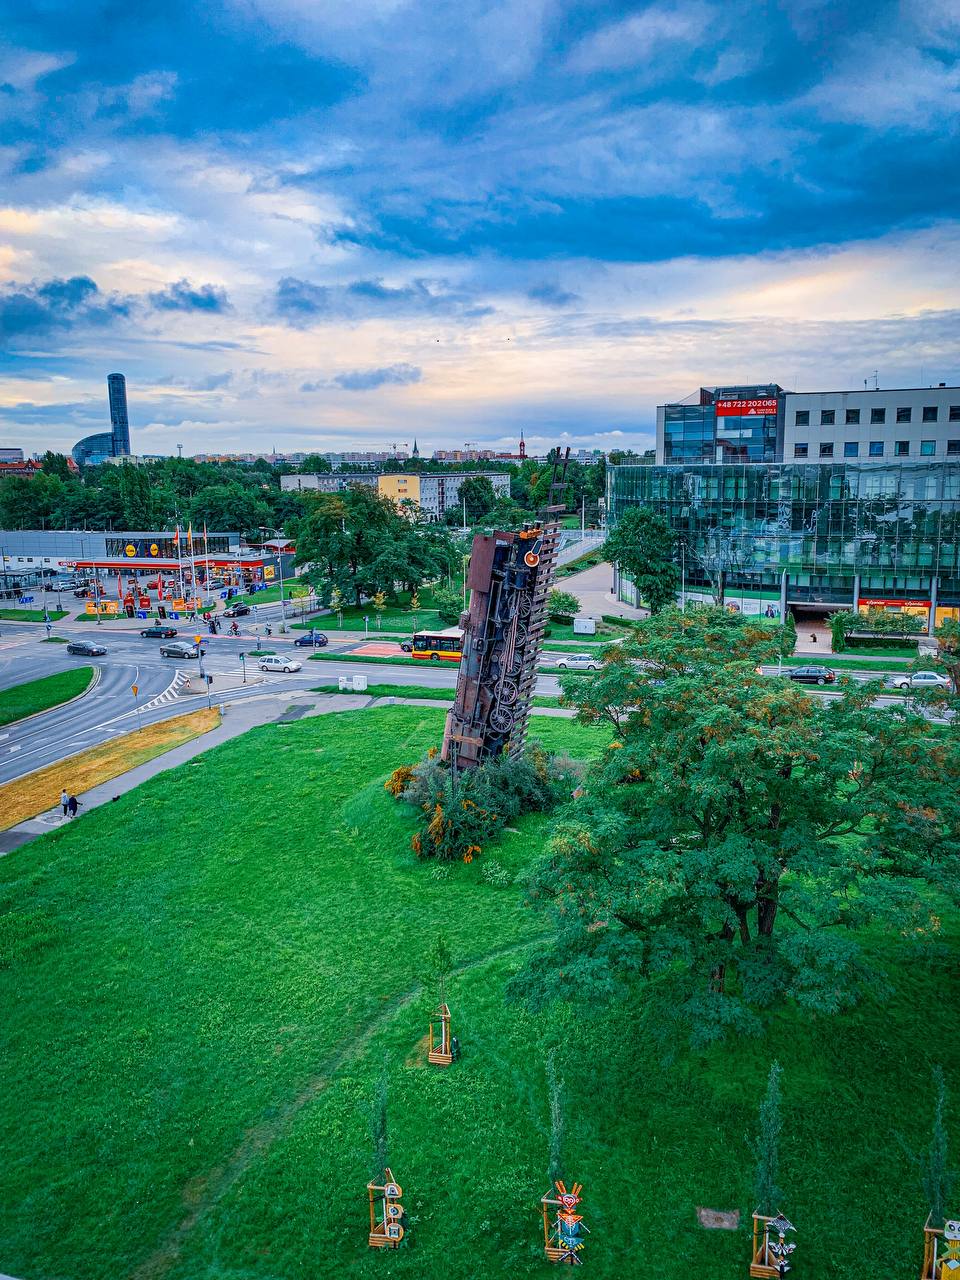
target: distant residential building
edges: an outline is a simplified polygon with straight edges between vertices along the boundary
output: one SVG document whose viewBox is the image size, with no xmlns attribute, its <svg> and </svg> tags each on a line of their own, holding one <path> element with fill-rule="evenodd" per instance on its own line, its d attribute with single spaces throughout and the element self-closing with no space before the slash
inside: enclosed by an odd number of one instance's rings
<svg viewBox="0 0 960 1280">
<path fill-rule="evenodd" d="M 0 447 L 0 463 L 22 463 L 24 460 L 24 453 L 22 448 L 10 447 Z"/>
<path fill-rule="evenodd" d="M 460 505 L 460 488 L 465 481 L 482 476 L 490 481 L 497 498 L 510 496 L 510 477 L 507 473 L 483 472 L 395 473 L 378 476 L 378 490 L 380 494 L 398 503 L 409 501 L 415 503 L 430 520 L 440 520 L 447 511 Z"/>
<path fill-rule="evenodd" d="M 317 474 L 300 474 L 284 475 L 280 477 L 282 491 L 318 491 L 324 493 L 336 493 L 358 484 L 377 487 L 378 472 L 332 472 Z"/>
</svg>

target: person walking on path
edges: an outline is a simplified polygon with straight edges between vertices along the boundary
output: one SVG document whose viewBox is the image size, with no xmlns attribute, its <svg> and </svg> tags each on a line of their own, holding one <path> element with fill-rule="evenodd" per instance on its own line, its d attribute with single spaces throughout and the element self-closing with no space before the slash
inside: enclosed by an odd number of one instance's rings
<svg viewBox="0 0 960 1280">
<path fill-rule="evenodd" d="M 67 805 L 69 813 L 71 819 L 76 817 L 78 808 L 80 803 L 75 795 L 70 795 Z"/>
<path fill-rule="evenodd" d="M 60 801 L 62 808 L 63 817 L 66 818 L 68 811 L 69 797 L 66 789 L 61 789 Z"/>
</svg>

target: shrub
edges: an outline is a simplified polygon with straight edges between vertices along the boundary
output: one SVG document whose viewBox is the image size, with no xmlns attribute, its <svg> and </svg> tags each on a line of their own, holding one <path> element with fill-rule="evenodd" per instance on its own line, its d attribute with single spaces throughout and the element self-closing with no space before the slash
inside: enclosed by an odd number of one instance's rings
<svg viewBox="0 0 960 1280">
<path fill-rule="evenodd" d="M 385 789 L 396 798 L 402 795 L 409 786 L 414 774 L 414 767 L 410 765 L 403 765 L 396 768 L 384 785 Z"/>
<path fill-rule="evenodd" d="M 547 611 L 549 616 L 559 621 L 561 617 L 567 616 L 571 617 L 580 611 L 580 600 L 571 593 L 554 588 L 549 592 L 547 602 Z"/>
<path fill-rule="evenodd" d="M 497 860 L 491 859 L 485 863 L 481 872 L 481 879 L 486 883 L 498 888 L 509 888 L 513 882 L 513 877 Z"/>
<path fill-rule="evenodd" d="M 434 756 L 410 769 L 404 789 L 394 789 L 405 769 L 397 769 L 386 785 L 388 790 L 422 811 L 423 821 L 411 838 L 411 846 L 418 857 L 436 859 L 441 862 L 470 861 L 484 852 L 507 822 L 526 812 L 546 811 L 569 793 L 576 781 L 576 771 L 569 759 L 555 760 L 535 741 L 519 761 L 504 755 L 457 775 L 455 786 L 450 770 Z"/>
<path fill-rule="evenodd" d="M 434 589 L 433 602 L 441 621 L 451 625 L 457 625 L 464 607 L 461 592 L 442 587 Z"/>
</svg>

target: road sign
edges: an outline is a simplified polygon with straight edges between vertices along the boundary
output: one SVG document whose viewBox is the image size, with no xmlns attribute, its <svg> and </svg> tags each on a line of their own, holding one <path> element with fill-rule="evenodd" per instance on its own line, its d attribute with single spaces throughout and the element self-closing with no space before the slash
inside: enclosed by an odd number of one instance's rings
<svg viewBox="0 0 960 1280">
<path fill-rule="evenodd" d="M 19 597 L 18 602 L 21 604 L 28 604 L 33 603 L 34 599 L 33 595 L 23 595 Z"/>
<path fill-rule="evenodd" d="M 195 635 L 194 638 L 195 644 L 199 645 L 203 637 L 200 635 Z"/>
<path fill-rule="evenodd" d="M 219 592 L 219 597 L 222 599 L 229 599 L 229 592 L 225 589 Z"/>
<path fill-rule="evenodd" d="M 136 684 L 131 685 L 133 695 L 137 697 L 138 691 L 138 685 Z"/>
</svg>

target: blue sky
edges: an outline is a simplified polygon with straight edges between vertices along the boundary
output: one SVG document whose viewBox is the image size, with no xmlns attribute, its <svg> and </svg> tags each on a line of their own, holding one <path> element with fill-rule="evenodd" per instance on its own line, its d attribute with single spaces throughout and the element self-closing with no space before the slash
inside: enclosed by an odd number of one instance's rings
<svg viewBox="0 0 960 1280">
<path fill-rule="evenodd" d="M 221 0 L 216 4 L 0 3 L 0 442 L 61 449 L 106 422 L 106 373 L 127 373 L 134 449 L 144 452 L 369 446 L 417 438 L 422 446 L 514 442 L 522 426 L 529 442 L 646 447 L 658 403 L 717 381 L 774 381 L 801 389 L 857 387 L 877 369 L 883 386 L 960 381 L 960 60 L 960 10 L 954 0 L 580 3 L 553 0 L 437 6 L 413 0 Z"/>
</svg>

